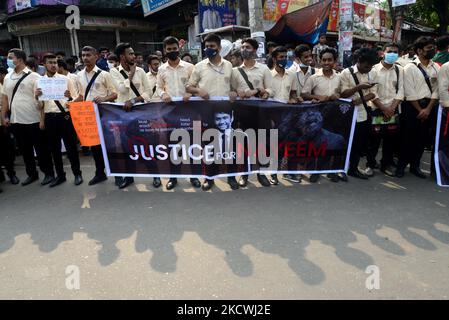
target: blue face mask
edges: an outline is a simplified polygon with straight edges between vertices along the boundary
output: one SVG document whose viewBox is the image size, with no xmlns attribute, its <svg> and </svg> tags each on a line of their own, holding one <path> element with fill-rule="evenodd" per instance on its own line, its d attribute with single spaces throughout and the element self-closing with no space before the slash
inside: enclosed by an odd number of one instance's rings
<svg viewBox="0 0 449 320">
<path fill-rule="evenodd" d="M 15 67 L 15 66 L 12 59 L 7 59 L 7 64 L 9 68 L 14 69 Z"/>
<path fill-rule="evenodd" d="M 218 54 L 218 50 L 210 48 L 206 48 L 204 51 L 207 58 L 212 58 Z"/>
<path fill-rule="evenodd" d="M 384 56 L 384 62 L 388 64 L 394 64 L 398 59 L 398 54 L 393 52 L 389 52 L 391 53 L 386 53 Z"/>
<path fill-rule="evenodd" d="M 302 62 L 298 65 L 302 68 L 308 68 L 309 66 L 302 63 Z"/>
<path fill-rule="evenodd" d="M 285 69 L 285 66 L 286 68 L 288 62 L 287 59 L 281 59 L 283 60 L 278 60 L 277 63 L 278 66 Z"/>
</svg>

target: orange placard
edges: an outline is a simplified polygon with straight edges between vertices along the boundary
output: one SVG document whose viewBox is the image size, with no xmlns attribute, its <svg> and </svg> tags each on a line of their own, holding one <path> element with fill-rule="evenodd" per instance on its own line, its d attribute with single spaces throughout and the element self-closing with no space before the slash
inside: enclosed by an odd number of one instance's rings
<svg viewBox="0 0 449 320">
<path fill-rule="evenodd" d="M 83 102 L 74 102 L 69 104 L 71 118 L 75 129 L 80 141 L 81 145 L 88 147 L 93 146 L 100 145 L 100 138 L 98 132 L 98 127 L 97 125 L 95 111 L 93 102 L 89 101 L 85 101 Z"/>
</svg>

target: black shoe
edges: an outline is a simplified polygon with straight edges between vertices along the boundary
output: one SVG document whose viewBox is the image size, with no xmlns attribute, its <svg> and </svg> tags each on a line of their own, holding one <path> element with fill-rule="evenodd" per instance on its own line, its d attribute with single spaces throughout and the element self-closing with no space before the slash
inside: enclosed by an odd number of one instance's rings
<svg viewBox="0 0 449 320">
<path fill-rule="evenodd" d="M 283 179 L 288 181 L 290 182 L 297 183 L 301 183 L 302 180 L 300 175 L 294 174 L 284 174 L 283 177 Z"/>
<path fill-rule="evenodd" d="M 214 185 L 214 180 L 212 180 L 206 179 L 202 186 L 202 190 L 204 191 L 208 191 L 208 190 L 212 189 L 212 188 Z"/>
<path fill-rule="evenodd" d="M 271 185 L 268 179 L 265 175 L 259 174 L 257 174 L 257 179 L 262 186 L 266 187 L 270 187 Z"/>
<path fill-rule="evenodd" d="M 404 168 L 400 167 L 397 167 L 395 174 L 396 177 L 400 178 L 404 177 L 405 173 L 405 172 Z"/>
<path fill-rule="evenodd" d="M 385 167 L 381 167 L 380 171 L 386 175 L 392 177 L 396 176 L 395 175 L 395 172 L 393 170 L 391 166 L 383 166 Z"/>
<path fill-rule="evenodd" d="M 355 169 L 357 170 L 352 170 L 348 171 L 348 175 L 356 178 L 364 180 L 368 180 L 369 179 L 368 176 L 367 176 L 361 172 L 359 171 L 361 170 Z"/>
<path fill-rule="evenodd" d="M 311 183 L 315 183 L 319 180 L 320 176 L 319 174 L 312 174 L 309 178 L 309 182 Z"/>
<path fill-rule="evenodd" d="M 6 179 L 3 171 L 0 169 L 0 183 L 5 181 Z"/>
<path fill-rule="evenodd" d="M 417 177 L 422 179 L 426 179 L 427 177 L 421 170 L 420 168 L 410 168 L 410 173 L 411 173 Z"/>
<path fill-rule="evenodd" d="M 49 187 L 52 188 L 61 184 L 65 182 L 66 182 L 66 176 L 59 176 L 57 177 L 50 183 Z"/>
<path fill-rule="evenodd" d="M 102 182 L 107 180 L 108 179 L 106 175 L 102 174 L 104 175 L 96 175 L 89 181 L 88 185 L 90 186 L 95 185 Z"/>
<path fill-rule="evenodd" d="M 239 187 L 243 188 L 247 187 L 248 183 L 248 176 L 246 175 L 242 176 L 241 176 L 238 182 L 239 186 Z"/>
<path fill-rule="evenodd" d="M 348 182 L 348 178 L 346 173 L 339 173 L 338 176 L 339 179 L 344 182 Z"/>
<path fill-rule="evenodd" d="M 236 190 L 239 189 L 239 185 L 235 177 L 229 177 L 228 176 L 227 181 L 232 190 Z"/>
<path fill-rule="evenodd" d="M 20 181 L 16 175 L 11 175 L 10 177 L 9 175 L 10 182 L 11 184 L 16 185 L 20 183 Z"/>
<path fill-rule="evenodd" d="M 154 178 L 153 181 L 153 186 L 154 188 L 158 188 L 162 185 L 161 180 L 160 178 Z"/>
<path fill-rule="evenodd" d="M 167 190 L 171 190 L 175 188 L 177 184 L 177 179 L 170 179 L 167 184 L 166 187 Z"/>
<path fill-rule="evenodd" d="M 339 178 L 337 174 L 335 173 L 330 173 L 326 176 L 329 178 L 331 182 L 338 183 L 340 179 Z"/>
<path fill-rule="evenodd" d="M 75 184 L 77 186 L 81 185 L 83 182 L 83 180 L 82 175 L 75 175 L 74 185 Z"/>
<path fill-rule="evenodd" d="M 55 177 L 51 175 L 46 175 L 42 181 L 41 184 L 43 186 L 47 185 L 51 183 L 55 180 Z"/>
<path fill-rule="evenodd" d="M 195 178 L 191 178 L 190 180 L 191 184 L 194 188 L 201 188 L 201 181 L 200 183 L 199 179 Z"/>
<path fill-rule="evenodd" d="M 119 189 L 123 189 L 134 183 L 134 178 L 132 177 L 126 177 L 121 181 L 123 182 L 119 185 Z"/>
<path fill-rule="evenodd" d="M 273 185 L 279 185 L 279 181 L 277 176 L 276 174 L 272 174 L 269 180 L 270 184 Z"/>
<path fill-rule="evenodd" d="M 115 184 L 117 187 L 120 186 L 123 180 L 123 177 L 115 177 L 114 180 L 115 180 Z"/>
<path fill-rule="evenodd" d="M 23 181 L 21 185 L 24 186 L 26 186 L 38 180 L 40 178 L 37 176 L 29 176 L 24 180 L 26 181 Z"/>
</svg>

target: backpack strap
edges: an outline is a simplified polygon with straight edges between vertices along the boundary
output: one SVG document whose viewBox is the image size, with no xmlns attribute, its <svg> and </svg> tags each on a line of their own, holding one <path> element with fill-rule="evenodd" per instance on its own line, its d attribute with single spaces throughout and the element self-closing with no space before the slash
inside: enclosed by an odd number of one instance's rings
<svg viewBox="0 0 449 320">
<path fill-rule="evenodd" d="M 137 97 L 141 96 L 141 95 L 138 90 L 135 86 L 131 80 L 130 81 L 130 86 L 132 90 L 136 96 Z M 128 79 L 129 78 L 125 71 L 122 69 L 120 72 L 125 79 Z M 154 89 L 153 94 L 155 90 L 156 89 Z"/>
<path fill-rule="evenodd" d="M 423 75 L 427 85 L 431 93 L 432 93 L 432 87 L 430 81 L 430 79 L 427 73 L 422 67 L 421 65 L 416 63 L 417 62 L 411 62 L 416 66 L 417 66 L 419 70 L 420 70 Z"/>
<path fill-rule="evenodd" d="M 9 115 L 11 115 L 12 109 L 12 103 L 17 92 L 20 84 L 25 80 L 25 78 L 29 76 L 32 72 L 31 71 L 27 73 L 26 73 L 19 79 L 14 88 L 12 94 L 11 99 L 9 105 Z"/>
<path fill-rule="evenodd" d="M 362 103 L 369 117 L 370 113 L 371 115 L 371 110 L 370 110 L 364 97 L 363 91 L 361 90 L 358 91 L 358 92 L 360 96 Z M 354 71 L 353 67 L 350 67 L 349 69 L 352 76 L 357 87 L 360 83 L 357 76 L 354 72 Z"/>
<path fill-rule="evenodd" d="M 88 95 L 89 95 L 90 91 L 91 88 L 95 81 L 98 76 L 102 71 L 100 68 L 93 76 L 88 85 L 85 92 L 84 99 L 85 100 L 86 100 Z"/>
</svg>

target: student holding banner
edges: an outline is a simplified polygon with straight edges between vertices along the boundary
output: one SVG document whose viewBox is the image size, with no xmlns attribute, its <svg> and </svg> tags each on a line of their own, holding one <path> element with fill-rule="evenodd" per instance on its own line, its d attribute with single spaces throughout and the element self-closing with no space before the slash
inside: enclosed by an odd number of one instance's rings
<svg viewBox="0 0 449 320">
<path fill-rule="evenodd" d="M 78 89 L 80 94 L 76 101 L 92 101 L 96 103 L 111 102 L 115 101 L 117 95 L 113 80 L 111 76 L 108 72 L 103 71 L 96 66 L 96 62 L 98 58 L 98 53 L 96 49 L 90 46 L 86 46 L 82 48 L 82 58 L 85 68 L 78 73 L 77 80 Z M 102 152 L 101 145 L 96 145 L 91 147 L 96 169 L 95 176 L 89 181 L 89 185 L 95 185 L 108 179 L 105 173 L 105 166 Z"/>
<path fill-rule="evenodd" d="M 416 40 L 414 46 L 417 57 L 412 62 L 407 64 L 404 68 L 404 90 L 406 101 L 403 106 L 402 111 L 402 138 L 398 164 L 396 172 L 396 177 L 403 177 L 407 165 L 410 164 L 410 172 L 417 177 L 424 179 L 427 176 L 420 170 L 420 163 L 427 140 L 433 138 L 434 128 L 439 96 L 438 91 L 438 74 L 441 67 L 431 60 L 435 54 L 435 43 L 434 38 L 423 36 Z M 433 160 L 432 165 L 433 170 Z"/>
<path fill-rule="evenodd" d="M 256 61 L 257 55 L 257 51 L 259 47 L 257 40 L 250 38 L 242 39 L 242 45 L 241 49 L 242 57 L 244 61 L 242 65 L 237 69 L 240 74 L 240 78 L 245 81 L 250 90 L 248 90 L 246 96 L 266 99 L 273 96 L 273 76 L 267 66 Z M 260 184 L 265 187 L 270 187 L 272 183 L 268 180 L 266 176 L 262 174 L 257 174 L 257 178 Z M 248 175 L 242 175 L 238 183 L 240 187 L 246 187 L 248 183 Z M 273 184 L 278 184 L 277 179 L 273 179 Z M 238 87 L 235 83 L 233 86 Z"/>
<path fill-rule="evenodd" d="M 196 64 L 193 71 L 187 86 L 187 92 L 196 95 L 207 101 L 211 97 L 215 96 L 220 97 L 229 97 L 231 102 L 237 98 L 237 93 L 231 90 L 231 85 L 234 81 L 234 71 L 231 63 L 221 57 L 219 53 L 221 49 L 221 38 L 215 34 L 210 34 L 204 39 L 205 47 L 205 54 L 207 58 Z M 206 179 L 203 184 L 202 189 L 206 191 L 210 190 L 214 185 L 214 180 L 210 179 Z M 238 189 L 239 185 L 234 177 L 228 177 L 227 182 L 233 190 Z M 234 86 L 240 90 L 248 92 L 247 87 L 245 87 L 243 82 L 239 82 Z M 264 67 L 270 72 L 266 66 Z M 213 170 L 211 167 L 209 170 Z"/>
<path fill-rule="evenodd" d="M 440 104 L 444 107 L 449 108 L 449 62 L 445 62 L 447 63 L 443 64 L 438 75 L 438 84 L 439 92 Z"/>
<path fill-rule="evenodd" d="M 57 177 L 50 183 L 50 187 L 54 187 L 63 183 L 66 181 L 66 173 L 64 172 L 61 148 L 61 139 L 63 140 L 71 166 L 72 171 L 75 178 L 74 184 L 78 186 L 83 182 L 78 151 L 77 138 L 68 109 L 67 101 L 72 101 L 77 91 L 72 81 L 65 76 L 57 73 L 58 67 L 58 63 L 55 54 L 46 54 L 43 58 L 43 62 L 47 73 L 41 78 L 58 78 L 65 79 L 67 83 L 66 91 L 62 94 L 68 99 L 41 101 L 39 104 L 42 110 L 41 117 L 41 128 L 46 130 L 47 143 L 54 161 Z M 40 89 L 37 82 L 35 93 L 37 97 L 44 95 L 41 87 Z"/>
<path fill-rule="evenodd" d="M 150 85 L 146 74 L 144 70 L 136 65 L 136 56 L 133 49 L 129 43 L 121 43 L 116 46 L 115 53 L 121 62 L 117 69 L 111 69 L 110 73 L 115 83 L 118 96 L 116 102 L 124 103 L 123 109 L 128 112 L 131 111 L 134 104 L 141 102 L 149 101 L 151 99 L 152 93 Z M 134 177 L 124 177 L 118 183 L 119 190 L 125 188 L 134 182 Z M 156 187 L 161 186 L 160 178 L 155 178 L 152 184 Z"/>
<path fill-rule="evenodd" d="M 303 87 L 301 95 L 305 100 L 312 100 L 312 102 L 323 102 L 335 100 L 338 100 L 340 96 L 340 76 L 334 69 L 334 67 L 338 57 L 337 51 L 329 47 L 324 49 L 319 52 L 319 58 L 322 69 L 318 69 L 316 73 L 310 76 Z M 327 175 L 330 180 L 337 183 L 341 179 L 345 181 L 347 180 L 345 174 L 340 174 L 332 173 Z M 312 174 L 309 179 L 313 182 L 318 181 L 320 174 Z"/>
<path fill-rule="evenodd" d="M 271 53 L 271 57 L 273 65 L 273 69 L 271 71 L 273 78 L 272 86 L 273 92 L 273 98 L 287 103 L 294 104 L 302 102 L 302 98 L 298 97 L 298 87 L 296 78 L 294 72 L 286 69 L 287 63 L 287 48 L 282 46 L 277 46 Z M 291 182 L 300 183 L 301 179 L 299 175 L 291 174 L 284 174 L 283 178 Z M 279 182 L 276 174 L 272 174 L 270 178 L 270 183 L 278 186 Z"/>
<path fill-rule="evenodd" d="M 7 74 L 4 81 L 2 96 L 2 122 L 5 127 L 11 127 L 16 138 L 26 166 L 27 179 L 21 183 L 24 186 L 29 185 L 39 179 L 34 154 L 35 149 L 40 167 L 45 176 L 40 185 L 46 185 L 51 183 L 54 178 L 54 174 L 52 162 L 45 141 L 44 132 L 39 128 L 40 118 L 40 113 L 34 91 L 36 82 L 39 80 L 40 76 L 27 68 L 25 64 L 26 58 L 25 52 L 19 49 L 11 49 L 8 54 L 8 66 L 14 70 Z"/>
<path fill-rule="evenodd" d="M 157 82 L 155 91 L 160 93 L 160 98 L 163 102 L 167 103 L 171 102 L 172 97 L 182 97 L 184 101 L 188 101 L 192 95 L 186 92 L 186 87 L 194 68 L 193 65 L 180 59 L 179 54 L 179 41 L 175 37 L 169 36 L 164 39 L 163 44 L 165 54 L 168 60 L 158 68 Z M 177 178 L 170 178 L 166 186 L 167 190 L 171 190 L 177 186 Z M 190 178 L 190 182 L 194 188 L 200 188 L 202 183 L 196 178 Z"/>
</svg>

